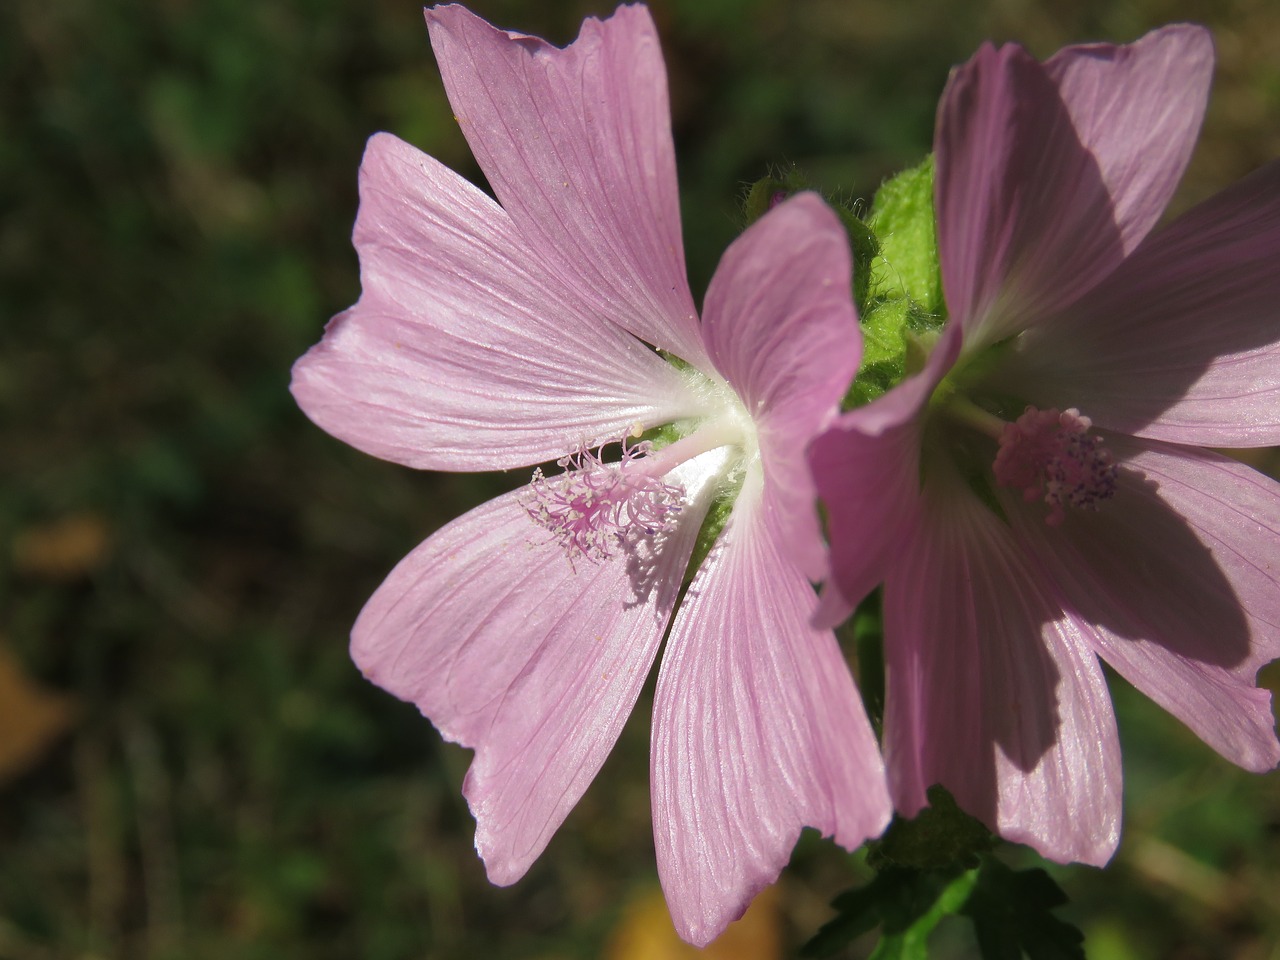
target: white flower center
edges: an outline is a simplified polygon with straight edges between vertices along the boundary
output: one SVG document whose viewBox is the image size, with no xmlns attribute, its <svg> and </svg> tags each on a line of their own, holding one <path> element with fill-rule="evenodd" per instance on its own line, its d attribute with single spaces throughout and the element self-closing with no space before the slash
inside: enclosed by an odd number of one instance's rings
<svg viewBox="0 0 1280 960">
<path fill-rule="evenodd" d="M 698 376 L 698 390 L 704 399 L 704 412 L 687 434 L 655 452 L 651 441 L 635 442 L 641 431 L 639 424 L 620 439 L 621 457 L 616 463 L 603 461 L 604 443 L 594 451 L 585 445 L 557 462 L 564 472 L 550 477 L 537 468 L 522 503 L 531 519 L 561 545 L 571 562 L 583 558 L 597 563 L 625 553 L 631 556 L 654 553 L 673 530 L 693 498 L 739 479 L 740 470 L 759 459 L 754 423 L 729 385 Z M 691 475 L 676 468 L 710 451 L 732 447 L 732 455 L 715 460 L 714 476 L 699 477 L 692 483 L 696 490 L 685 489 Z M 683 483 L 673 478 L 673 471 L 686 477 Z"/>
</svg>

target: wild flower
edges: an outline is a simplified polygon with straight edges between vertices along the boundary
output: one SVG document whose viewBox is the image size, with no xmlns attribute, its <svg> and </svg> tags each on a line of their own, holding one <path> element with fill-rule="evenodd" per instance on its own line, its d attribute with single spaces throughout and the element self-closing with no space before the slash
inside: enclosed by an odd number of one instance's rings
<svg viewBox="0 0 1280 960">
<path fill-rule="evenodd" d="M 915 372 L 882 396 L 843 415 L 811 448 L 811 463 L 830 521 L 832 580 L 824 599 L 824 620 L 835 622 L 882 581 L 886 672 L 885 755 L 895 807 L 909 815 L 924 805 L 927 786 L 940 781 L 970 813 L 1053 859 L 1105 863 L 1117 846 L 1121 813 L 1121 768 L 1114 716 L 1099 657 L 1228 759 L 1249 770 L 1267 771 L 1280 759 L 1269 694 L 1254 685 L 1259 667 L 1280 654 L 1280 486 L 1214 448 L 1280 444 L 1280 164 L 1272 163 L 1166 226 L 1154 229 L 1188 161 L 1206 104 L 1214 56 L 1207 30 L 1174 24 L 1131 44 L 1070 46 L 1041 64 L 1019 46 L 984 47 L 951 77 L 939 107 L 935 135 L 937 244 L 948 318 L 940 331 L 915 339 Z"/>
<path fill-rule="evenodd" d="M 373 455 L 418 468 L 459 471 L 505 469 L 558 461 L 560 473 L 535 470 L 531 484 L 467 513 L 434 534 L 395 568 L 358 617 L 352 636 L 352 656 L 369 679 L 420 708 L 445 737 L 476 750 L 463 790 L 477 821 L 476 845 L 493 882 L 507 885 L 523 875 L 596 775 L 630 714 L 665 636 L 652 723 L 651 786 L 658 867 L 677 929 L 693 943 L 708 943 L 780 872 L 803 825 L 815 827 L 851 849 L 886 825 L 890 807 L 877 745 L 833 633 L 810 626 L 816 600 L 809 579 L 825 566 L 804 449 L 835 412 L 860 356 L 847 237 L 836 216 L 812 193 L 779 204 L 728 247 L 697 314 L 686 277 L 664 65 L 651 19 L 644 6 L 622 7 L 607 21 L 587 20 L 577 41 L 563 49 L 495 29 L 456 5 L 428 9 L 428 27 L 453 109 L 498 202 L 421 152 L 384 133 L 371 139 L 360 172 L 361 203 L 353 238 L 361 260 L 362 296 L 295 365 L 292 390 L 304 412 L 329 433 Z"/>
</svg>

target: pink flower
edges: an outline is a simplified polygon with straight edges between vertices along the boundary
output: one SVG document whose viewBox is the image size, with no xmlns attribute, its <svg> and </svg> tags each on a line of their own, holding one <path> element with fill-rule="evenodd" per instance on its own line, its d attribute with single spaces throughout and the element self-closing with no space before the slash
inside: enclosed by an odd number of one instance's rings
<svg viewBox="0 0 1280 960">
<path fill-rule="evenodd" d="M 453 109 L 499 202 L 389 134 L 372 138 L 361 169 L 361 204 L 353 238 L 361 259 L 363 296 L 294 367 L 293 394 L 323 429 L 368 453 L 414 467 L 441 470 L 502 470 L 559 459 L 563 471 L 481 506 L 438 531 L 398 565 L 366 606 L 353 629 L 352 655 L 369 679 L 420 708 L 445 736 L 477 751 L 463 789 L 477 821 L 476 844 L 493 883 L 510 884 L 524 874 L 597 773 L 639 694 L 669 625 L 652 723 L 652 793 L 658 866 L 677 928 L 688 941 L 708 943 L 780 872 L 803 825 L 816 827 L 850 849 L 884 827 L 891 811 L 877 747 L 834 635 L 809 625 L 817 602 L 808 579 L 825 568 L 804 448 L 830 418 L 859 361 L 847 239 L 835 215 L 810 193 L 772 209 L 728 249 L 713 279 L 699 321 L 685 274 L 664 65 L 647 9 L 622 6 L 610 20 L 587 20 L 577 41 L 565 49 L 493 28 L 458 6 L 429 9 L 429 30 Z M 699 531 L 708 520 L 724 526 L 673 615 Z M 675 442 L 657 449 L 637 437 L 666 423 Z M 596 449 L 621 442 L 622 460 L 605 463 Z"/>
<path fill-rule="evenodd" d="M 985 47 L 952 75 L 937 114 L 935 197 L 940 265 L 950 318 L 920 371 L 877 400 L 845 415 L 811 447 L 811 464 L 830 519 L 833 585 L 823 598 L 824 619 L 836 620 L 883 580 L 887 683 L 885 757 L 896 808 L 909 815 L 924 804 L 926 787 L 941 781 L 967 810 L 1054 860 L 1104 863 L 1119 843 L 1121 771 L 1114 719 L 1099 657 L 1231 761 L 1256 772 L 1271 769 L 1280 757 L 1268 693 L 1254 687 L 1258 667 L 1280 654 L 1280 486 L 1208 448 L 1280 444 L 1280 164 L 1270 165 L 1149 236 L 1186 164 L 1205 108 L 1212 65 L 1211 41 L 1203 28 L 1175 24 L 1129 45 L 1067 47 L 1042 65 L 1017 46 Z"/>
</svg>

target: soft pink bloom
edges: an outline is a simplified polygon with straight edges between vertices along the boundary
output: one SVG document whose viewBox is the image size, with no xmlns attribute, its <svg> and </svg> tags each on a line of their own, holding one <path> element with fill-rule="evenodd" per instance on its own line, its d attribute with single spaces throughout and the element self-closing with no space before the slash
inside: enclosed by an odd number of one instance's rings
<svg viewBox="0 0 1280 960">
<path fill-rule="evenodd" d="M 1280 758 L 1269 694 L 1254 687 L 1258 667 L 1280 654 L 1280 486 L 1210 448 L 1280 444 L 1280 164 L 1272 164 L 1150 235 L 1186 165 L 1205 108 L 1213 59 L 1209 35 L 1200 27 L 1175 24 L 1127 46 L 1071 46 L 1041 65 L 1018 46 L 985 47 L 952 75 L 939 108 L 935 140 L 938 244 L 949 319 L 922 370 L 879 399 L 842 417 L 812 448 L 811 463 L 830 518 L 833 572 L 821 619 L 835 620 L 883 580 L 887 679 L 885 754 L 896 808 L 912 814 L 936 781 L 999 832 L 1059 861 L 1106 862 L 1119 842 L 1121 771 L 1114 719 L 1099 657 L 1230 760 L 1251 771 L 1269 770 Z"/>
<path fill-rule="evenodd" d="M 427 11 L 430 35 L 453 108 L 498 202 L 415 149 L 384 133 L 371 139 L 360 173 L 361 205 L 353 237 L 361 259 L 362 297 L 294 367 L 293 394 L 316 424 L 363 451 L 410 466 L 438 470 L 507 469 L 560 459 L 564 473 L 536 474 L 532 485 L 483 505 L 438 531 L 399 564 L 362 611 L 353 632 L 352 655 L 369 679 L 420 708 L 448 739 L 476 749 L 463 790 L 477 821 L 476 844 L 493 882 L 508 885 L 524 874 L 597 773 L 633 707 L 670 624 L 653 707 L 651 779 L 658 867 L 677 928 L 687 940 L 706 944 L 778 875 L 803 825 L 815 827 L 852 849 L 885 826 L 891 808 L 876 743 L 834 635 L 809 625 L 817 603 L 809 582 L 825 565 L 803 449 L 833 415 L 860 355 L 847 239 L 835 215 L 812 193 L 781 203 L 725 252 L 698 318 L 685 273 L 664 64 L 646 8 L 622 7 L 608 21 L 587 20 L 577 41 L 565 49 L 495 29 L 456 5 Z M 675 613 L 681 585 L 703 519 L 728 497 L 733 510 Z M 658 451 L 635 441 L 644 430 L 675 422 L 684 437 Z M 592 448 L 621 441 L 622 461 L 604 463 Z M 653 347 L 684 360 L 674 366 Z"/>
</svg>

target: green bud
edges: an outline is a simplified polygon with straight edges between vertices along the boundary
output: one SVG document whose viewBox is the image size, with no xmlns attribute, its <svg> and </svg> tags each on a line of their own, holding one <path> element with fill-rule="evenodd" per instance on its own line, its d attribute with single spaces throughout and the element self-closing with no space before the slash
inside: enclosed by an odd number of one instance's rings
<svg viewBox="0 0 1280 960">
<path fill-rule="evenodd" d="M 749 187 L 743 201 L 743 208 L 745 219 L 745 226 L 749 226 L 788 197 L 809 188 L 808 182 L 797 168 L 793 167 L 785 171 L 778 169 L 772 174 L 757 181 Z"/>
</svg>

